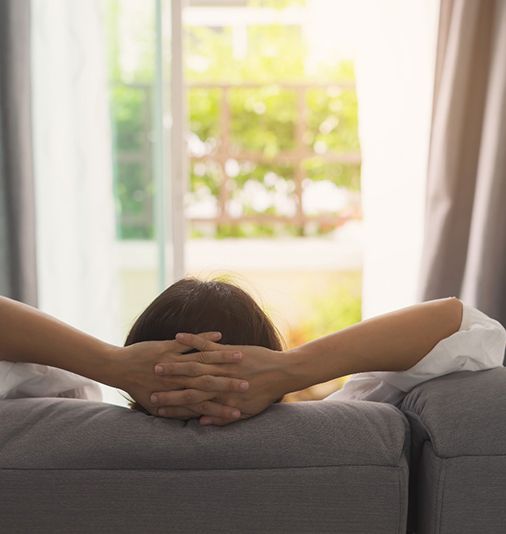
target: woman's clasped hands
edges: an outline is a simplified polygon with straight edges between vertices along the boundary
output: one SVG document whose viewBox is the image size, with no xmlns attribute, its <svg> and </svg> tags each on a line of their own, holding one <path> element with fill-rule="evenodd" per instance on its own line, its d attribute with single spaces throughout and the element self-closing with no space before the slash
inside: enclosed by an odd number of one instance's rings
<svg viewBox="0 0 506 534">
<path fill-rule="evenodd" d="M 260 413 L 290 389 L 287 383 L 289 379 L 287 358 L 283 352 L 256 346 L 234 346 L 218 344 L 209 336 L 181 333 L 176 336 L 176 342 L 187 349 L 199 350 L 168 361 L 160 361 L 154 367 L 154 374 L 168 386 L 177 385 L 155 391 L 150 398 L 151 405 L 157 408 L 151 412 L 161 416 L 186 419 L 199 416 L 202 425 L 225 425 L 240 419 L 244 419 Z"/>
<path fill-rule="evenodd" d="M 250 384 L 245 380 L 223 375 L 215 376 L 184 373 L 180 371 L 199 364 L 204 356 L 200 353 L 185 354 L 192 349 L 176 340 L 139 342 L 125 347 L 110 346 L 110 353 L 102 361 L 100 372 L 100 381 L 125 391 L 148 412 L 154 415 L 163 415 L 159 413 L 160 400 L 164 402 L 164 396 L 177 392 L 178 404 L 167 408 L 170 412 L 169 416 L 184 419 L 206 416 L 215 417 L 221 420 L 232 421 L 238 419 L 241 415 L 238 409 L 216 400 L 217 396 L 245 391 Z M 242 357 L 236 350 L 224 350 L 219 344 L 220 351 L 205 353 L 206 366 L 231 366 Z M 217 332 L 207 332 L 194 336 L 200 345 L 221 339 L 221 334 Z M 177 373 L 156 373 L 154 368 L 170 369 L 174 365 Z"/>
</svg>

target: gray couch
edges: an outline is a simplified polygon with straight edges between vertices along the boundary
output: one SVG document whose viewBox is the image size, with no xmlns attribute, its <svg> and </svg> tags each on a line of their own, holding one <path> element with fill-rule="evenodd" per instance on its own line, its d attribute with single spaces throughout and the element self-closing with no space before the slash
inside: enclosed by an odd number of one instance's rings
<svg viewBox="0 0 506 534">
<path fill-rule="evenodd" d="M 413 390 L 399 408 L 379 403 L 330 401 L 275 405 L 258 417 L 223 428 L 200 427 L 197 423 L 159 419 L 118 407 L 77 400 L 47 399 L 0 400 L 0 533 L 153 533 L 172 532 L 373 533 L 506 533 L 506 368 L 476 373 L 464 372 L 431 381 Z"/>
</svg>

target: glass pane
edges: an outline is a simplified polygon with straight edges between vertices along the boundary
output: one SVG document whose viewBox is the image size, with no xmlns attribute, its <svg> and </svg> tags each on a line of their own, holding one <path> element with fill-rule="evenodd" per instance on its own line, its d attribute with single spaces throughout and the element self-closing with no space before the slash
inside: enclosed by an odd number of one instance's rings
<svg viewBox="0 0 506 534">
<path fill-rule="evenodd" d="M 114 169 L 118 263 L 118 276 L 120 287 L 121 332 L 124 339 L 134 319 L 159 292 L 161 279 L 165 276 L 165 225 L 168 214 L 160 201 L 162 195 L 167 195 L 163 181 L 167 179 L 163 157 L 167 147 L 164 124 L 166 112 L 164 108 L 167 98 L 165 57 L 167 37 L 163 33 L 170 24 L 170 7 L 159 0 L 107 0 L 106 30 L 108 46 L 108 70 L 110 89 L 110 112 L 113 135 L 113 144 L 112 148 Z"/>
</svg>

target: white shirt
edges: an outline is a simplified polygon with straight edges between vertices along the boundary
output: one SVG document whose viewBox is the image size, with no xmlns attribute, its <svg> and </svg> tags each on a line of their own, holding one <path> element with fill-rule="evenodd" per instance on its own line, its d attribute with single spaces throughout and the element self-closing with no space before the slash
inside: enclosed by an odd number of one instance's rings
<svg viewBox="0 0 506 534">
<path fill-rule="evenodd" d="M 103 400 L 100 387 L 96 382 L 70 372 L 49 366 L 26 363 L 18 363 L 6 361 L 0 361 L 0 399 L 7 399 L 33 397 L 62 397 L 86 399 L 97 401 Z"/>
<path fill-rule="evenodd" d="M 421 360 L 414 367 L 402 372 L 371 372 L 354 374 L 346 383 L 342 389 L 330 395 L 327 399 L 350 400 L 366 400 L 393 403 L 397 403 L 415 386 L 430 379 L 453 372 L 467 370 L 476 371 L 502 366 L 506 341 L 506 332 L 500 323 L 490 318 L 475 308 L 464 305 L 462 322 L 459 331 L 441 341 Z M 97 383 L 75 374 L 55 368 L 42 365 L 0 361 L 0 399 L 28 397 L 68 397 L 101 400 L 101 392 Z"/>
<path fill-rule="evenodd" d="M 419 384 L 428 380 L 457 371 L 478 371 L 503 366 L 506 342 L 506 332 L 503 326 L 499 323 L 473 307 L 463 304 L 463 315 L 460 327 L 457 332 L 437 343 L 434 348 L 415 365 L 406 371 L 398 372 L 369 372 L 355 374 L 347 381 L 342 389 L 330 395 L 325 399 L 340 400 L 365 400 L 398 404 L 410 390 Z"/>
</svg>

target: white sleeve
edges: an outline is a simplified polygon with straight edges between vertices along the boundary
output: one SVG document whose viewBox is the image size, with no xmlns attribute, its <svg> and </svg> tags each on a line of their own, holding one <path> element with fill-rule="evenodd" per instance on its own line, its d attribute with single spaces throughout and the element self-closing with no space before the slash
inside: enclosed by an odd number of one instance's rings
<svg viewBox="0 0 506 534">
<path fill-rule="evenodd" d="M 100 401 L 102 397 L 100 386 L 96 382 L 70 372 L 56 368 L 37 364 L 0 361 L 0 399 L 7 399 L 33 397 L 65 397 L 86 399 Z"/>
<path fill-rule="evenodd" d="M 472 371 L 483 370 L 502 366 L 505 353 L 506 339 L 506 332 L 503 326 L 499 323 L 473 307 L 463 304 L 463 317 L 459 331 L 441 341 L 423 358 L 416 365 L 405 371 L 399 372 L 371 372 L 355 374 L 348 380 L 342 389 L 330 395 L 327 399 L 352 400 L 369 400 L 397 404 L 413 388 L 417 385 L 433 378 L 454 372 L 467 370 Z"/>
</svg>

